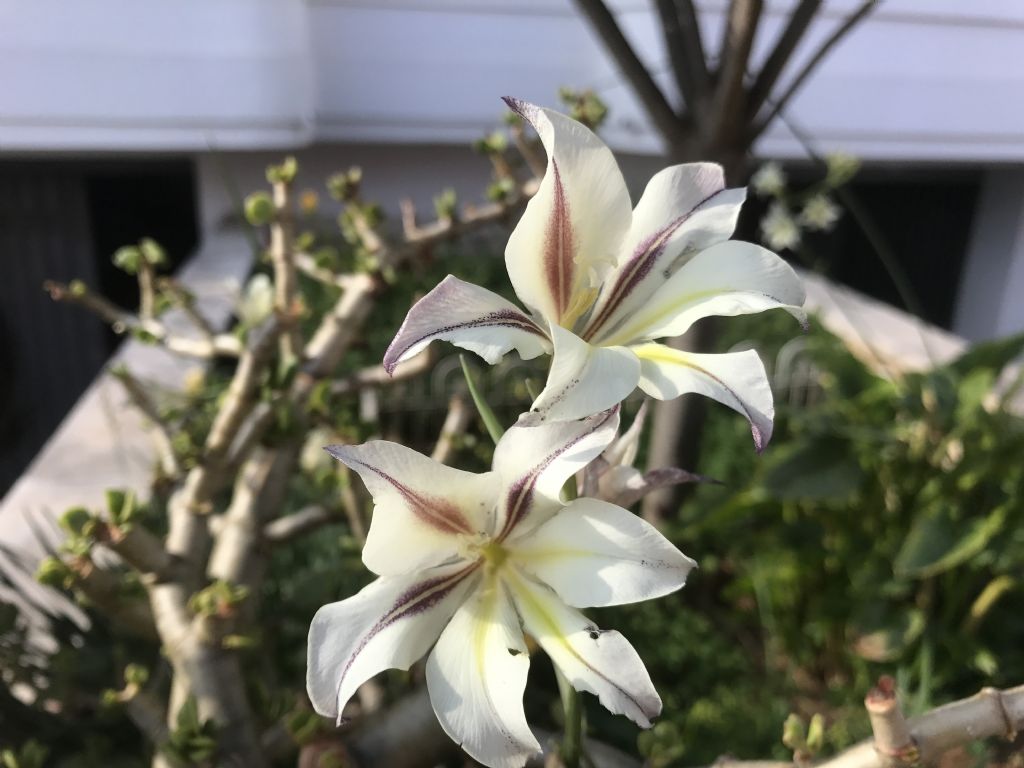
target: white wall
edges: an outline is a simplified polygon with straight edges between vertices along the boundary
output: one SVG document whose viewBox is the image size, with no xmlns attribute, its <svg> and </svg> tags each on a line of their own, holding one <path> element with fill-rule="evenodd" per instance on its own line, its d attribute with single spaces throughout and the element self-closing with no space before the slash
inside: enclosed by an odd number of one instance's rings
<svg viewBox="0 0 1024 768">
<path fill-rule="evenodd" d="M 133 0 L 0 0 L 0 152 L 249 149 L 304 145 L 313 141 L 455 143 L 478 136 L 502 109 L 498 97 L 507 93 L 551 104 L 558 86 L 595 87 L 614 106 L 608 137 L 618 149 L 656 153 L 659 144 L 628 88 L 569 0 Z M 1010 161 L 1024 159 L 1024 100 L 1012 97 L 1024 89 L 1019 53 L 1024 47 L 1024 2 L 1011 0 L 886 0 L 867 22 L 833 52 L 793 103 L 792 116 L 824 149 L 843 148 L 869 160 Z M 624 28 L 656 76 L 664 82 L 667 68 L 661 38 L 648 0 L 612 0 Z M 822 39 L 858 4 L 855 0 L 829 0 L 810 34 L 812 43 Z M 793 0 L 768 1 L 766 32 L 756 42 L 755 61 L 765 55 Z M 759 144 L 761 154 L 800 157 L 803 150 L 780 125 Z M 700 1 L 710 49 L 719 41 L 723 0 Z M 796 59 L 806 58 L 813 46 L 807 44 Z"/>
</svg>

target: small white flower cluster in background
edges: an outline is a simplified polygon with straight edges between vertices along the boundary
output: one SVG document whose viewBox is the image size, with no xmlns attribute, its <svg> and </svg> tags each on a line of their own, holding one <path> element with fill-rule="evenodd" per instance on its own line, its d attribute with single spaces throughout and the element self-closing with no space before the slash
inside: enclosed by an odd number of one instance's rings
<svg viewBox="0 0 1024 768">
<path fill-rule="evenodd" d="M 751 177 L 751 187 L 759 197 L 774 198 L 760 224 L 760 233 L 765 245 L 776 251 L 795 250 L 801 245 L 803 231 L 826 232 L 833 228 L 841 216 L 841 209 L 831 194 L 835 189 L 850 181 L 859 169 L 860 163 L 855 157 L 841 152 L 826 156 L 826 174 L 822 180 L 801 191 L 794 191 L 789 186 L 789 179 L 780 164 L 774 161 L 765 162 Z"/>
</svg>

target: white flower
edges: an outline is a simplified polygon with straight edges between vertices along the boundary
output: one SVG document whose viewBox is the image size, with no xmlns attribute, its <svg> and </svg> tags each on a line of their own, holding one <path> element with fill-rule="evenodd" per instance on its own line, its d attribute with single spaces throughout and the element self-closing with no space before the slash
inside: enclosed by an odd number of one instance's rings
<svg viewBox="0 0 1024 768">
<path fill-rule="evenodd" d="M 250 278 L 245 287 L 244 292 L 237 302 L 236 313 L 242 323 L 249 327 L 257 326 L 270 316 L 273 311 L 274 301 L 274 288 L 270 279 L 266 274 L 258 273 Z"/>
<path fill-rule="evenodd" d="M 620 171 L 609 149 L 588 129 L 564 115 L 511 99 L 508 104 L 533 125 L 548 152 L 548 166 L 540 187 L 511 236 L 506 249 L 506 265 L 513 287 L 529 313 L 487 290 L 449 276 L 412 308 L 383 359 L 389 371 L 437 338 L 474 351 L 492 364 L 514 347 L 525 360 L 552 351 L 554 356 L 546 386 L 532 406 L 544 420 L 570 420 L 593 414 L 620 402 L 638 386 L 651 396 L 665 400 L 693 391 L 709 396 L 747 415 L 759 450 L 770 437 L 773 414 L 772 397 L 762 363 L 754 351 L 725 354 L 690 354 L 652 342 L 684 333 L 696 320 L 711 315 L 739 315 L 780 307 L 802 319 L 803 288 L 794 272 L 776 255 L 754 244 L 728 241 L 746 192 L 725 188 L 722 169 L 716 164 L 701 163 L 672 166 L 654 175 L 634 210 Z"/>
<path fill-rule="evenodd" d="M 833 188 L 846 183 L 856 175 L 860 168 L 861 162 L 857 157 L 843 152 L 835 152 L 826 156 L 826 164 L 827 168 L 826 183 Z"/>
<path fill-rule="evenodd" d="M 790 214 L 784 204 L 774 203 L 770 208 L 761 223 L 761 232 L 764 239 L 771 248 L 778 250 L 792 249 L 799 245 L 801 238 L 801 232 L 798 223 Z"/>
<path fill-rule="evenodd" d="M 751 178 L 751 185 L 756 193 L 761 196 L 775 196 L 780 194 L 786 189 L 787 177 L 779 164 L 773 161 L 763 164 Z"/>
<path fill-rule="evenodd" d="M 840 217 L 840 208 L 825 194 L 816 194 L 805 203 L 800 215 L 800 223 L 804 224 L 808 229 L 819 231 L 829 231 Z"/>
<path fill-rule="evenodd" d="M 376 504 L 363 556 L 364 564 L 381 577 L 352 597 L 319 609 L 309 634 L 307 689 L 317 712 L 340 720 L 345 705 L 362 682 L 386 668 L 406 669 L 429 651 L 425 677 L 432 705 L 443 728 L 471 757 L 491 767 L 517 768 L 541 748 L 527 725 L 522 702 L 529 662 L 523 631 L 533 636 L 574 688 L 596 694 L 605 707 L 647 728 L 662 703 L 637 652 L 619 632 L 600 630 L 576 608 L 617 605 L 656 597 L 680 589 L 694 564 L 646 522 L 618 506 L 585 497 L 564 505 L 559 495 L 564 482 L 594 459 L 613 439 L 619 417 L 616 409 L 583 420 L 509 429 L 496 448 L 492 471 L 478 475 L 444 466 L 398 444 L 376 440 L 359 446 L 331 446 L 328 451 L 362 476 Z"/>
</svg>

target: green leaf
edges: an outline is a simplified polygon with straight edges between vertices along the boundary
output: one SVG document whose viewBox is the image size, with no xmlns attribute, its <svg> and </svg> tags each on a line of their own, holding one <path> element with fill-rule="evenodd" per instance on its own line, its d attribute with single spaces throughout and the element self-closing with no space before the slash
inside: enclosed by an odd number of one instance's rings
<svg viewBox="0 0 1024 768">
<path fill-rule="evenodd" d="M 496 446 L 504 432 L 493 411 L 479 392 L 464 355 L 460 355 L 460 361 L 469 392 L 491 438 Z"/>
<path fill-rule="evenodd" d="M 763 480 L 764 487 L 772 495 L 782 500 L 827 501 L 846 501 L 859 490 L 864 479 L 863 469 L 851 453 L 849 443 L 834 438 L 824 437 L 791 445 L 777 451 L 772 464 L 767 470 Z"/>
<path fill-rule="evenodd" d="M 853 649 L 856 654 L 869 661 L 889 662 L 899 658 L 908 646 L 920 637 L 926 622 L 924 614 L 918 609 L 898 610 L 882 605 L 873 604 L 867 611 L 853 622 Z"/>
<path fill-rule="evenodd" d="M 1002 507 L 997 508 L 987 515 L 964 520 L 957 519 L 953 505 L 941 500 L 919 514 L 912 525 L 894 562 L 894 571 L 898 577 L 925 578 L 944 572 L 969 560 L 982 551 L 990 540 L 1001 531 L 1006 519 L 1006 510 Z"/>
<path fill-rule="evenodd" d="M 1003 338 L 974 345 L 965 353 L 948 365 L 949 369 L 962 376 L 984 369 L 997 373 L 1024 352 L 1024 332 Z"/>
</svg>

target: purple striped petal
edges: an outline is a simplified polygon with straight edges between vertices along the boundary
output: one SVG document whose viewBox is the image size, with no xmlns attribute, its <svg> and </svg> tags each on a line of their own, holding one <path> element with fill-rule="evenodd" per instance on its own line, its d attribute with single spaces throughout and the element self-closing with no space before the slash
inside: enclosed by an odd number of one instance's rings
<svg viewBox="0 0 1024 768">
<path fill-rule="evenodd" d="M 516 349 L 523 359 L 530 359 L 548 350 L 550 346 L 545 331 L 515 305 L 490 291 L 449 275 L 430 292 L 413 306 L 386 352 L 383 363 L 390 374 L 400 362 L 414 356 L 435 339 L 446 340 L 479 355 L 493 365 L 512 349 Z"/>
<path fill-rule="evenodd" d="M 616 407 L 579 421 L 546 423 L 535 426 L 512 426 L 506 433 L 495 448 L 494 467 L 501 481 L 502 489 L 495 527 L 497 538 L 503 540 L 513 535 L 522 535 L 546 519 L 561 506 L 560 493 L 565 481 L 598 456 L 614 438 L 618 425 L 620 409 Z"/>
<path fill-rule="evenodd" d="M 426 653 L 475 585 L 479 564 L 459 563 L 412 576 L 378 579 L 350 598 L 324 606 L 316 614 L 311 624 L 308 642 L 307 691 L 316 711 L 341 723 L 345 705 L 361 684 L 376 674 L 388 668 L 406 669 Z"/>
<path fill-rule="evenodd" d="M 727 189 L 721 167 L 710 163 L 694 163 L 666 168 L 652 178 L 634 212 L 630 232 L 623 245 L 623 258 L 616 270 L 608 276 L 583 334 L 584 339 L 599 338 L 604 331 L 635 311 L 692 253 L 729 238 L 746 194 L 744 189 Z"/>
<path fill-rule="evenodd" d="M 442 563 L 461 552 L 465 538 L 491 530 L 493 509 L 498 497 L 493 473 L 476 474 L 444 466 L 406 447 L 387 441 L 372 441 L 357 446 L 335 445 L 326 450 L 361 476 L 375 503 L 374 511 L 362 558 L 369 569 L 382 576 L 400 575 Z"/>
</svg>

